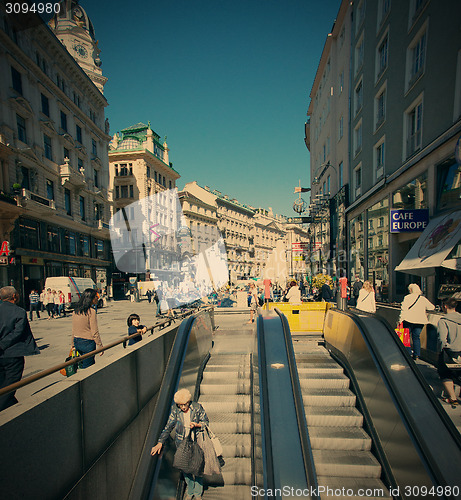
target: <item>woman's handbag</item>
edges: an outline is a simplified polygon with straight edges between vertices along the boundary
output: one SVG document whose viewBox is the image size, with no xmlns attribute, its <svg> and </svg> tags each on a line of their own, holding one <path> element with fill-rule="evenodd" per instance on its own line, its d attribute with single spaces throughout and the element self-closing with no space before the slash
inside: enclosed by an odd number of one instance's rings
<svg viewBox="0 0 461 500">
<path fill-rule="evenodd" d="M 210 439 L 213 445 L 215 452 L 218 457 L 223 455 L 223 449 L 221 444 L 219 440 L 207 425 L 205 432 L 207 432 Z"/>
<path fill-rule="evenodd" d="M 191 474 L 196 476 L 200 476 L 203 474 L 204 460 L 204 453 L 202 449 L 196 441 L 192 440 L 192 430 L 188 435 L 179 445 L 174 455 L 173 466 L 178 469 L 187 474 Z M 195 431 L 193 435 L 197 435 Z"/>
<path fill-rule="evenodd" d="M 202 448 L 204 455 L 204 464 L 203 475 L 209 476 L 221 473 L 221 469 L 220 465 L 215 448 L 209 433 L 209 429 L 205 428 L 203 432 L 199 433 L 197 439 L 198 445 Z M 222 447 L 221 452 L 222 454 Z"/>
<path fill-rule="evenodd" d="M 405 328 L 403 327 L 403 323 L 399 323 L 396 328 L 395 331 L 396 333 L 399 337 L 405 347 L 411 347 L 410 332 L 409 328 Z"/>
<path fill-rule="evenodd" d="M 457 351 L 452 351 L 452 350 L 448 348 L 444 348 L 443 351 L 443 360 L 448 369 L 461 369 L 461 352 Z"/>
<path fill-rule="evenodd" d="M 63 376 L 67 376 L 68 377 L 76 373 L 78 369 L 78 363 L 74 363 L 74 364 L 66 366 L 66 367 L 60 370 L 60 372 Z M 72 360 L 80 355 L 78 351 L 74 348 L 71 348 L 69 355 L 65 360 L 65 362 Z"/>
</svg>

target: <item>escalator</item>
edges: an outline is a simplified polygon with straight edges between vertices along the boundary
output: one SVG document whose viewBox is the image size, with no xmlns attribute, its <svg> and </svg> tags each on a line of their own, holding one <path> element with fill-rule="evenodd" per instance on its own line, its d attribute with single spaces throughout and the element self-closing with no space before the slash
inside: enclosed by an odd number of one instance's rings
<svg viewBox="0 0 461 500">
<path fill-rule="evenodd" d="M 223 445 L 225 463 L 221 478 L 212 478 L 205 484 L 204 499 L 276 498 L 289 497 L 283 488 L 289 486 L 305 493 L 312 499 L 365 497 L 370 498 L 417 498 L 414 488 L 437 488 L 437 498 L 455 498 L 459 492 L 461 453 L 461 439 L 397 338 L 382 319 L 331 310 L 326 315 L 323 332 L 298 332 L 291 334 L 286 317 L 280 313 L 266 313 L 258 317 L 256 337 L 252 332 L 227 332 L 212 336 L 213 325 L 203 316 L 187 319 L 181 324 L 164 377 L 156 408 L 133 483 L 130 499 L 182 498 L 183 489 L 180 474 L 171 467 L 173 451 L 166 452 L 161 460 L 148 455 L 148 451 L 158 438 L 168 416 L 173 395 L 178 387 L 188 387 L 206 410 L 212 429 Z"/>
</svg>

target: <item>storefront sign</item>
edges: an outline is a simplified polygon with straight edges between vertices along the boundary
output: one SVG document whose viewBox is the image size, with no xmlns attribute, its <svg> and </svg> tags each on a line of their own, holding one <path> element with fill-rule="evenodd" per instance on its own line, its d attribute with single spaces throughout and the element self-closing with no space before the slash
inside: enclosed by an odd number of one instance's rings
<svg viewBox="0 0 461 500">
<path fill-rule="evenodd" d="M 10 253 L 9 243 L 8 241 L 4 241 L 1 243 L 0 252 L 0 256 L 4 257 L 4 256 L 8 257 Z"/>
<path fill-rule="evenodd" d="M 429 221 L 429 213 L 427 209 L 415 209 L 413 210 L 390 210 L 391 224 L 391 233 L 414 232 L 423 232 Z"/>
<path fill-rule="evenodd" d="M 39 258 L 33 257 L 22 256 L 22 263 L 28 265 L 38 265 L 43 266 L 44 264 L 44 260 L 43 258 Z"/>
</svg>

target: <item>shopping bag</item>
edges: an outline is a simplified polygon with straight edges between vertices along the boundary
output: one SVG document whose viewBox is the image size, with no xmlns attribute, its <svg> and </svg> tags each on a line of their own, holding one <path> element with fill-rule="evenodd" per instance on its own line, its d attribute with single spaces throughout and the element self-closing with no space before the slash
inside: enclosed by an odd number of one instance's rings
<svg viewBox="0 0 461 500">
<path fill-rule="evenodd" d="M 78 369 L 78 363 L 75 363 L 75 364 L 67 366 L 59 371 L 64 376 L 68 377 L 76 373 Z M 79 352 L 74 348 L 71 348 L 69 355 L 65 360 L 65 362 L 67 362 L 79 356 Z"/>
<path fill-rule="evenodd" d="M 212 475 L 221 473 L 221 469 L 219 461 L 211 438 L 207 427 L 206 429 L 198 435 L 197 439 L 198 445 L 202 448 L 204 455 L 204 464 L 203 475 L 211 476 Z M 222 448 L 221 451 L 222 454 Z"/>
<path fill-rule="evenodd" d="M 206 431 L 213 445 L 215 452 L 218 457 L 223 455 L 223 449 L 221 444 L 219 440 L 207 425 L 206 430 Z"/>
<path fill-rule="evenodd" d="M 188 435 L 179 445 L 174 455 L 173 466 L 178 469 L 187 474 L 191 474 L 197 476 L 201 476 L 203 472 L 204 462 L 204 453 L 202 449 L 196 441 L 192 440 L 192 430 Z"/>
<path fill-rule="evenodd" d="M 459 351 L 454 351 L 448 348 L 444 348 L 442 352 L 443 352 L 443 360 L 447 368 L 458 370 L 456 369 L 461 369 L 461 352 Z"/>
<path fill-rule="evenodd" d="M 405 347 L 411 347 L 410 333 L 409 328 L 405 328 L 403 327 L 403 323 L 399 323 L 396 329 L 395 330 L 396 333 L 399 337 Z"/>
</svg>

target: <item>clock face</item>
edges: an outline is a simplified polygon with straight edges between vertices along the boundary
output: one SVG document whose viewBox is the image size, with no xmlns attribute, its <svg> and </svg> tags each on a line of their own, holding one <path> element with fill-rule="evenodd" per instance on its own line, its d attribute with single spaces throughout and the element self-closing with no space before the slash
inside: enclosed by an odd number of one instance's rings
<svg viewBox="0 0 461 500">
<path fill-rule="evenodd" d="M 77 44 L 73 46 L 73 50 L 80 56 L 84 58 L 88 57 L 88 52 L 86 48 L 82 45 L 81 44 Z"/>
</svg>

